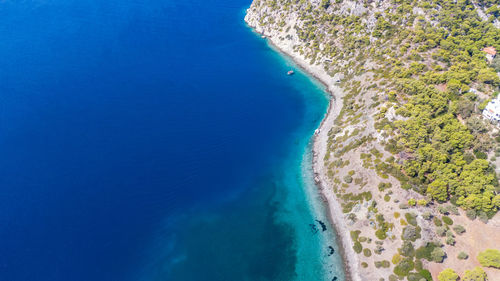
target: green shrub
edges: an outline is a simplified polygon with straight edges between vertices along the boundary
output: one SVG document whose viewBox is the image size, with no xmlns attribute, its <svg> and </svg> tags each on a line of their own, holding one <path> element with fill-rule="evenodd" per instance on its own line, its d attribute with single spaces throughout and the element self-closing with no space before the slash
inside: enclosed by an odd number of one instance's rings
<svg viewBox="0 0 500 281">
<path fill-rule="evenodd" d="M 468 258 L 468 254 L 465 252 L 461 251 L 457 256 L 458 259 L 463 260 L 467 259 Z"/>
<path fill-rule="evenodd" d="M 345 175 L 347 176 L 343 176 L 345 177 L 343 178 L 345 182 L 349 184 L 350 182 L 351 184 L 353 180 L 352 176 L 348 175 Z"/>
<path fill-rule="evenodd" d="M 453 245 L 455 244 L 455 240 L 454 237 L 450 236 L 449 235 L 446 239 L 446 244 L 454 246 Z"/>
<path fill-rule="evenodd" d="M 408 205 L 411 206 L 415 206 L 416 204 L 416 200 L 412 198 L 408 200 Z"/>
<path fill-rule="evenodd" d="M 387 237 L 386 231 L 382 228 L 381 228 L 377 230 L 376 230 L 375 234 L 377 238 L 381 240 L 385 240 Z"/>
<path fill-rule="evenodd" d="M 474 220 L 476 217 L 476 211 L 471 209 L 466 211 L 466 215 L 469 219 Z"/>
<path fill-rule="evenodd" d="M 439 281 L 454 281 L 458 280 L 459 277 L 457 273 L 451 269 L 449 268 L 446 269 L 439 273 L 438 278 Z"/>
<path fill-rule="evenodd" d="M 398 249 L 398 251 L 402 256 L 409 257 L 413 257 L 415 254 L 415 250 L 412 243 L 409 241 L 403 241 L 403 243 L 402 247 Z"/>
<path fill-rule="evenodd" d="M 478 267 L 473 268 L 475 269 L 465 271 L 462 279 L 460 280 L 465 281 L 485 281 L 487 280 L 487 276 L 485 272 L 482 268 Z"/>
<path fill-rule="evenodd" d="M 410 225 L 417 226 L 416 214 L 412 213 L 406 213 L 405 216 L 406 220 Z"/>
<path fill-rule="evenodd" d="M 419 274 L 428 281 L 433 281 L 432 276 L 429 270 L 425 269 L 423 269 L 419 271 Z M 421 281 L 420 279 L 419 281 Z"/>
<path fill-rule="evenodd" d="M 450 217 L 446 216 L 443 216 L 442 219 L 445 224 L 449 225 L 453 225 L 453 221 Z"/>
<path fill-rule="evenodd" d="M 355 240 L 353 247 L 354 251 L 359 254 L 359 252 L 360 254 L 363 248 L 360 242 L 356 241 Z"/>
<path fill-rule="evenodd" d="M 487 223 L 489 219 L 488 215 L 484 212 L 480 212 L 478 217 L 480 221 L 481 220 L 483 223 Z"/>
<path fill-rule="evenodd" d="M 415 254 L 417 259 L 425 259 L 429 261 L 431 261 L 433 260 L 432 253 L 435 248 L 439 248 L 435 244 L 431 242 L 428 242 L 424 245 L 426 246 L 422 246 L 417 249 Z"/>
<path fill-rule="evenodd" d="M 453 227 L 453 229 L 455 232 L 456 233 L 460 235 L 464 233 L 466 231 L 464 227 L 461 225 L 457 225 Z"/>
<path fill-rule="evenodd" d="M 356 230 L 354 231 L 350 231 L 350 235 L 353 241 L 357 241 L 359 236 L 361 232 L 360 230 Z"/>
<path fill-rule="evenodd" d="M 442 226 L 438 227 L 436 227 L 436 234 L 441 237 L 444 237 L 445 236 L 447 231 L 446 227 Z"/>
<path fill-rule="evenodd" d="M 403 240 L 409 240 L 414 242 L 416 239 L 420 238 L 420 231 L 421 231 L 420 227 L 417 226 L 417 227 L 410 225 L 403 228 L 402 239 Z"/>
<path fill-rule="evenodd" d="M 432 250 L 431 255 L 431 260 L 435 262 L 441 263 L 444 259 L 445 255 L 446 255 L 443 249 L 439 247 L 436 247 Z"/>
<path fill-rule="evenodd" d="M 438 217 L 434 217 L 433 221 L 436 227 L 437 226 L 442 226 L 442 222 Z"/>
<path fill-rule="evenodd" d="M 394 273 L 399 276 L 407 276 L 410 271 L 414 269 L 414 263 L 412 258 L 404 258 L 400 263 L 396 265 L 394 269 Z"/>
<path fill-rule="evenodd" d="M 401 262 L 402 258 L 400 254 L 398 253 L 397 253 L 393 255 L 392 262 L 394 265 L 399 264 L 397 263 Z"/>
<path fill-rule="evenodd" d="M 362 262 L 361 265 L 363 268 L 367 268 L 368 266 L 369 265 L 365 262 Z"/>
<path fill-rule="evenodd" d="M 489 267 L 500 268 L 500 251 L 495 249 L 487 249 L 479 254 L 477 258 L 481 265 L 487 267 Z"/>
<path fill-rule="evenodd" d="M 426 213 L 425 211 L 422 215 L 425 220 L 430 220 L 432 218 L 432 214 L 428 211 Z"/>
<path fill-rule="evenodd" d="M 364 248 L 363 251 L 364 256 L 366 257 L 370 257 L 372 254 L 370 249 L 366 248 Z"/>
</svg>

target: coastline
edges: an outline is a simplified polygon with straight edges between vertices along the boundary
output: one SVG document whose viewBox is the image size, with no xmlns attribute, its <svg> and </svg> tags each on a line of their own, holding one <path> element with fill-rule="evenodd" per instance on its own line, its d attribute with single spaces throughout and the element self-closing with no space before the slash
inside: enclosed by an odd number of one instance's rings
<svg viewBox="0 0 500 281">
<path fill-rule="evenodd" d="M 320 65 L 312 65 L 292 49 L 290 44 L 282 43 L 271 34 L 267 34 L 251 22 L 248 10 L 244 20 L 251 29 L 261 35 L 265 36 L 267 42 L 280 53 L 288 57 L 309 75 L 313 77 L 318 81 L 325 86 L 325 89 L 329 96 L 329 102 L 328 109 L 313 137 L 312 151 L 313 155 L 311 164 L 313 169 L 315 183 L 324 202 L 328 219 L 335 230 L 335 234 L 339 245 L 343 263 L 346 281 L 361 281 L 358 266 L 358 259 L 351 245 L 350 233 L 343 218 L 343 213 L 339 201 L 331 188 L 328 188 L 328 184 L 325 167 L 318 159 L 323 159 L 326 153 L 329 129 L 333 126 L 335 120 L 339 114 L 343 104 L 342 100 L 344 93 L 342 89 L 335 83 L 335 77 L 332 77 L 322 69 Z"/>
</svg>

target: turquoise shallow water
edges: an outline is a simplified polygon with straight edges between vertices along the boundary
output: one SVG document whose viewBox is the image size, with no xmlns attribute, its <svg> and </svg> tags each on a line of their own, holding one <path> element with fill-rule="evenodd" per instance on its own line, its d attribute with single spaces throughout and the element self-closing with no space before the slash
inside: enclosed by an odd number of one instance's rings
<svg viewBox="0 0 500 281">
<path fill-rule="evenodd" d="M 0 27 L 0 148 L 0 280 L 83 280 L 171 280 L 175 281 L 262 280 L 331 280 L 334 276 L 343 281 L 339 254 L 330 225 L 324 233 L 316 220 L 327 222 L 312 180 L 309 140 L 327 109 L 327 99 L 321 86 L 299 71 L 292 77 L 285 73 L 296 66 L 276 52 L 243 23 L 244 9 L 250 5 L 249 1 L 112 0 L 108 1 L 34 0 L 29 1 L 4 1 L 0 6 L 3 23 Z M 330 257 L 328 246 L 337 250 Z"/>
</svg>

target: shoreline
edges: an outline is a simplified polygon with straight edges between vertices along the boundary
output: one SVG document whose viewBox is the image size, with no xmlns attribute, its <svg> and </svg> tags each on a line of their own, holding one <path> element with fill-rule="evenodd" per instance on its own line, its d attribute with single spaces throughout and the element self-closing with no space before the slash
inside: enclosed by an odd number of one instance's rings
<svg viewBox="0 0 500 281">
<path fill-rule="evenodd" d="M 285 46 L 280 46 L 279 42 L 275 42 L 273 36 L 260 31 L 248 21 L 248 12 L 245 21 L 250 28 L 259 35 L 265 36 L 265 39 L 270 46 L 283 55 L 291 59 L 298 67 L 323 85 L 328 95 L 328 108 L 321 122 L 312 139 L 312 165 L 315 184 L 319 190 L 320 195 L 327 213 L 327 217 L 331 225 L 335 230 L 335 234 L 342 258 L 345 277 L 346 281 L 361 281 L 358 268 L 358 260 L 356 255 L 353 250 L 350 240 L 350 232 L 347 227 L 343 218 L 343 214 L 338 200 L 332 189 L 328 188 L 326 173 L 325 168 L 318 160 L 323 158 L 326 153 L 326 146 L 328 139 L 328 132 L 339 114 L 343 104 L 342 102 L 343 92 L 341 88 L 334 83 L 335 79 L 327 74 L 319 65 L 311 65 L 305 60 L 291 50 L 286 50 Z"/>
</svg>

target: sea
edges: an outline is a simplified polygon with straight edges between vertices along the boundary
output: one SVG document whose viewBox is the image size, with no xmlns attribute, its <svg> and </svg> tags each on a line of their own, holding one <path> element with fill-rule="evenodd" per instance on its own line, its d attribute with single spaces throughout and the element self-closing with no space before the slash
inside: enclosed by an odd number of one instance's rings
<svg viewBox="0 0 500 281">
<path fill-rule="evenodd" d="M 327 111 L 328 97 L 323 86 L 305 73 L 246 25 L 243 19 L 251 0 L 5 0 L 0 2 L 0 214 L 0 280 L 11 281 L 129 281 L 234 281 L 298 281 L 345 280 L 341 251 L 314 182 L 311 167 L 311 144 L 313 134 Z M 287 75 L 288 70 L 295 70 L 295 75 Z"/>
</svg>

